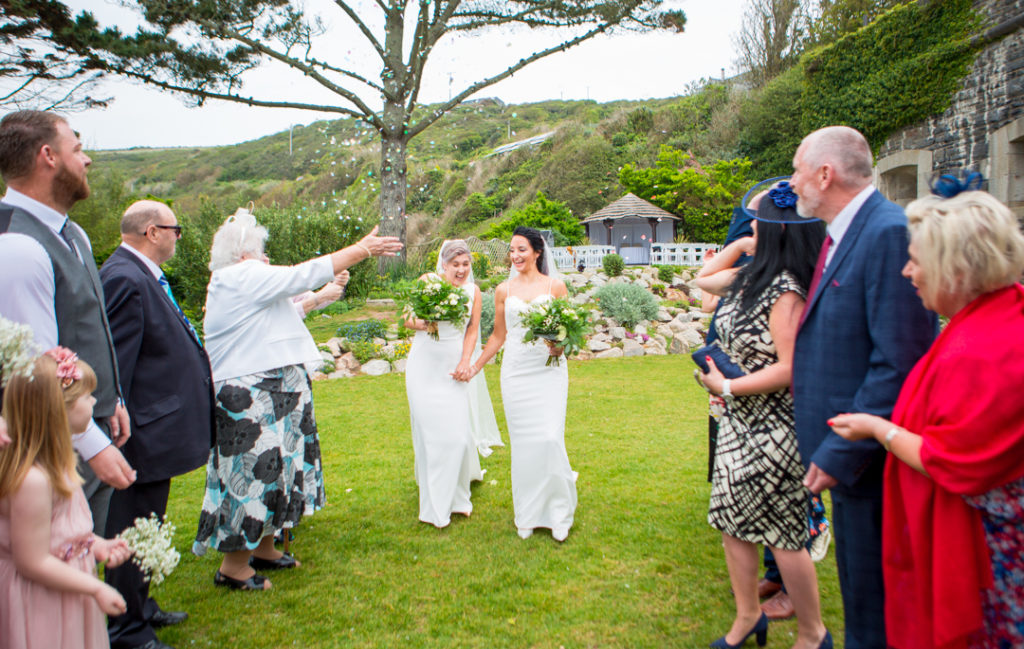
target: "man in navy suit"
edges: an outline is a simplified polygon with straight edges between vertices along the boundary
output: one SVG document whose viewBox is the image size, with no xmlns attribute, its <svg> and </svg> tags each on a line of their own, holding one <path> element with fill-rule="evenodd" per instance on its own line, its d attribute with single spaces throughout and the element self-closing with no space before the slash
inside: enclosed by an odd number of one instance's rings
<svg viewBox="0 0 1024 649">
<path fill-rule="evenodd" d="M 794 156 L 791 184 L 799 197 L 797 212 L 826 221 L 828 234 L 822 249 L 795 344 L 793 374 L 795 422 L 801 456 L 808 469 L 804 483 L 814 494 L 831 488 L 836 556 L 845 617 L 845 648 L 850 649 L 886 649 L 881 547 L 881 482 L 886 453 L 875 441 L 847 442 L 833 433 L 827 423 L 832 416 L 846 412 L 867 412 L 889 418 L 906 375 L 931 344 L 937 330 L 936 316 L 924 309 L 911 283 L 900 274 L 907 260 L 908 237 L 904 209 L 884 198 L 872 185 L 872 154 L 865 137 L 853 128 L 832 126 L 806 136 Z"/>
<path fill-rule="evenodd" d="M 209 360 L 198 335 L 178 305 L 160 267 L 173 256 L 181 230 L 171 209 L 158 201 L 137 201 L 126 210 L 121 222 L 122 243 L 105 262 L 100 271 L 110 327 L 120 370 L 120 385 L 131 417 L 132 435 L 123 451 L 137 471 L 137 480 L 130 488 L 117 492 L 111 500 L 106 530 L 107 536 L 114 536 L 133 524 L 134 518 L 165 515 L 171 478 L 202 466 L 208 458 L 213 428 L 213 392 Z M 163 611 L 149 595 L 148 584 L 134 565 L 129 563 L 106 572 L 106 581 L 124 596 L 129 608 L 124 615 L 110 618 L 109 631 L 112 649 L 131 648 L 162 649 L 168 647 L 157 639 L 153 628 L 178 623 L 188 617 L 185 613 Z"/>
</svg>

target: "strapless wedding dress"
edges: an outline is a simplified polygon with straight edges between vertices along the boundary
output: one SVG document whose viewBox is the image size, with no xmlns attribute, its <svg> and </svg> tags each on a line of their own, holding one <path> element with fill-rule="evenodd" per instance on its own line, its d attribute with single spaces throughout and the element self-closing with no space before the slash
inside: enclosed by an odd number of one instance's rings
<svg viewBox="0 0 1024 649">
<path fill-rule="evenodd" d="M 505 303 L 505 319 L 507 331 L 501 368 L 501 388 L 511 450 L 511 478 L 515 523 L 521 536 L 526 538 L 534 528 L 550 528 L 555 539 L 564 541 L 572 525 L 577 502 L 576 478 L 568 459 L 564 439 L 564 431 L 568 385 L 568 361 L 563 357 L 559 365 L 545 366 L 548 356 L 548 346 L 542 341 L 523 342 L 525 330 L 521 323 L 522 314 L 539 301 L 554 299 L 546 293 L 529 303 L 513 295 L 507 297 Z"/>
<path fill-rule="evenodd" d="M 469 396 L 470 384 L 454 380 L 449 374 L 457 367 L 462 354 L 465 326 L 456 327 L 446 321 L 437 324 L 439 340 L 434 340 L 424 331 L 416 332 L 409 354 L 406 369 L 406 386 L 415 458 L 415 475 L 419 490 L 419 520 L 441 527 L 448 526 L 452 512 L 468 515 L 472 512 L 470 482 L 482 478 L 476 442 L 471 431 L 471 413 Z M 470 303 L 473 295 L 470 288 Z"/>
</svg>

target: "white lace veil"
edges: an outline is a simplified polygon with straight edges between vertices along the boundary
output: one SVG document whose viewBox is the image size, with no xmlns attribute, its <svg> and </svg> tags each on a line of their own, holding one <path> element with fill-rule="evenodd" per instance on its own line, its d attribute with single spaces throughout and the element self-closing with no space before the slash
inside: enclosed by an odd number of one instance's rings
<svg viewBox="0 0 1024 649">
<path fill-rule="evenodd" d="M 490 455 L 492 446 L 504 446 L 496 421 L 492 403 L 489 394 L 484 373 L 479 371 L 469 382 L 468 390 L 471 432 L 480 455 L 486 457 Z M 450 245 L 459 245 L 465 249 L 472 259 L 472 255 L 465 241 L 460 239 L 444 241 L 439 250 L 435 270 L 439 276 L 444 277 L 444 253 Z M 474 290 L 471 300 L 475 298 L 475 292 L 479 290 L 475 283 L 472 264 L 464 286 L 472 286 Z M 480 333 L 478 328 L 477 338 L 471 360 L 475 361 L 481 353 Z"/>
</svg>

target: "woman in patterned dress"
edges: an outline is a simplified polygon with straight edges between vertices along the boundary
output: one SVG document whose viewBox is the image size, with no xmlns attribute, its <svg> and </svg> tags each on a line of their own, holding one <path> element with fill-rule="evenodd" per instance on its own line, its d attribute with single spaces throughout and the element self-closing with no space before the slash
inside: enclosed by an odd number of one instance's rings
<svg viewBox="0 0 1024 649">
<path fill-rule="evenodd" d="M 907 209 L 910 235 L 909 260 L 903 272 L 914 284 L 926 308 L 950 319 L 947 326 L 908 376 L 894 409 L 892 422 L 865 413 L 838 415 L 830 423 L 836 433 L 849 440 L 874 439 L 889 450 L 884 479 L 883 550 L 887 640 L 896 649 L 1006 649 L 1024 647 L 1024 444 L 1024 400 L 1019 393 L 1024 383 L 1024 289 L 1019 281 L 1024 271 L 1024 240 L 1014 213 L 992 196 L 982 191 L 966 191 L 944 201 L 932 196 L 911 203 Z"/>
<path fill-rule="evenodd" d="M 713 470 L 708 522 L 721 532 L 737 611 L 731 629 L 711 647 L 737 647 L 754 634 L 762 647 L 766 641 L 768 622 L 760 607 L 757 591 L 760 543 L 772 548 L 798 617 L 798 633 L 794 648 L 831 647 L 831 637 L 821 621 L 815 566 L 805 548 L 808 538 L 807 514 L 809 494 L 802 484 L 804 472 L 797 448 L 790 386 L 793 345 L 818 251 L 825 236 L 822 222 L 800 218 L 795 211 L 796 196 L 783 181 L 758 202 L 755 235 L 730 244 L 701 270 L 697 282 L 700 288 L 722 296 L 716 323 L 721 347 L 745 370 L 746 375 L 728 381 L 709 358 L 710 371 L 701 376 L 710 393 L 725 396 L 727 407 L 721 419 Z M 753 253 L 753 261 L 738 269 L 730 267 L 742 252 Z"/>
<path fill-rule="evenodd" d="M 295 526 L 304 514 L 311 514 L 325 505 L 319 443 L 313 409 L 310 381 L 304 363 L 320 363 L 320 354 L 291 299 L 295 294 L 330 283 L 348 267 L 368 257 L 395 254 L 402 246 L 396 237 L 376 237 L 376 229 L 354 245 L 294 266 L 271 266 L 263 250 L 268 233 L 249 212 L 241 208 L 219 228 L 213 240 L 204 324 L 206 348 L 210 358 L 216 399 L 215 438 L 207 467 L 206 489 L 193 552 L 201 556 L 211 547 L 223 553 L 222 563 L 214 578 L 214 584 L 242 590 L 270 589 L 270 581 L 255 571 L 297 567 L 298 561 L 274 548 L 274 532 Z"/>
</svg>

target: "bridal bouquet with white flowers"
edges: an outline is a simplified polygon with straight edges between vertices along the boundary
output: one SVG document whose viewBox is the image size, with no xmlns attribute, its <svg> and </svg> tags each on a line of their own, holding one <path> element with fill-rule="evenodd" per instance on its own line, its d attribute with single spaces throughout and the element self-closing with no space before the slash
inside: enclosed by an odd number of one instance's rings
<svg viewBox="0 0 1024 649">
<path fill-rule="evenodd" d="M 142 571 L 144 579 L 154 585 L 159 585 L 176 567 L 180 559 L 180 555 L 173 546 L 174 525 L 165 519 L 162 523 L 154 513 L 148 518 L 136 518 L 132 527 L 126 529 L 117 536 L 126 541 L 134 553 L 132 560 Z"/>
<path fill-rule="evenodd" d="M 527 342 L 537 339 L 543 339 L 551 349 L 561 348 L 566 356 L 576 353 L 585 345 L 585 337 L 591 328 L 585 309 L 572 305 L 565 297 L 537 303 L 522 315 L 522 323 L 526 331 L 523 340 Z M 550 355 L 544 366 L 560 365 L 560 355 Z"/>
<path fill-rule="evenodd" d="M 36 357 L 37 351 L 31 328 L 27 325 L 16 323 L 0 316 L 0 387 L 5 386 L 10 378 L 17 375 L 30 376 Z"/>
<path fill-rule="evenodd" d="M 403 317 L 410 319 L 418 318 L 427 322 L 427 333 L 435 340 L 439 339 L 436 323 L 444 321 L 451 323 L 458 328 L 468 317 L 468 295 L 462 290 L 449 283 L 437 274 L 432 273 L 417 281 L 412 288 L 406 291 L 404 296 L 406 303 L 403 309 Z"/>
</svg>

